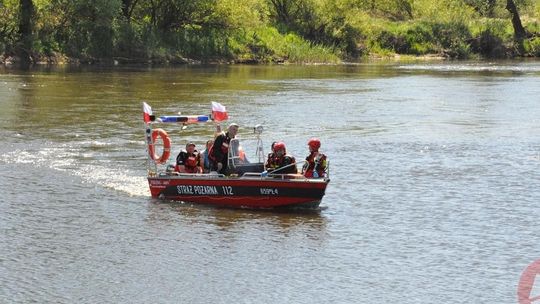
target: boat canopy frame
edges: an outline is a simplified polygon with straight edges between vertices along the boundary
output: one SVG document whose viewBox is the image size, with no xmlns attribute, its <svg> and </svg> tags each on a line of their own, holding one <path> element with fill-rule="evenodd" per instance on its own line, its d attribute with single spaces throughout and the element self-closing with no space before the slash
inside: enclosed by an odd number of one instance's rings
<svg viewBox="0 0 540 304">
<path fill-rule="evenodd" d="M 282 179 L 291 178 L 288 174 L 271 174 L 264 175 L 266 156 L 264 152 L 264 147 L 261 135 L 264 129 L 262 125 L 258 124 L 253 128 L 253 132 L 256 136 L 257 141 L 255 153 L 257 163 L 246 163 L 246 158 L 242 159 L 240 152 L 240 141 L 236 138 L 230 140 L 229 148 L 228 167 L 232 169 L 232 173 L 240 176 L 245 175 L 251 177 L 258 176 L 262 178 L 268 177 L 271 178 L 281 177 Z M 150 145 L 156 145 L 152 138 L 153 124 L 182 124 L 182 130 L 186 129 L 187 125 L 193 124 L 213 122 L 216 126 L 218 125 L 211 115 L 175 115 L 161 116 L 157 119 L 154 115 L 150 115 L 150 122 L 144 122 L 145 132 L 147 156 L 147 173 L 148 177 L 156 177 L 161 175 L 158 171 L 158 164 L 150 153 L 149 149 Z M 204 173 L 200 174 L 194 173 L 178 173 L 174 176 L 207 177 L 217 178 L 226 176 L 222 174 L 212 174 Z M 324 179 L 330 179 L 330 162 L 327 161 L 326 175 Z M 245 170 L 262 169 L 260 172 L 247 171 L 243 172 L 244 168 Z M 169 171 L 167 174 L 172 175 Z"/>
</svg>

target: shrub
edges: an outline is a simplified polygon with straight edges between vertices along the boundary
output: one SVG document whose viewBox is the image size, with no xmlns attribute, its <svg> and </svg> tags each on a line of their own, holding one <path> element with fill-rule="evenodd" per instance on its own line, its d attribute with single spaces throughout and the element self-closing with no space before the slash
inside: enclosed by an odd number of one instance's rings
<svg viewBox="0 0 540 304">
<path fill-rule="evenodd" d="M 235 57 L 241 60 L 250 60 L 266 62 L 272 62 L 285 61 L 293 63 L 334 62 L 338 62 L 339 58 L 335 51 L 331 48 L 309 42 L 295 33 L 282 34 L 274 27 L 260 27 L 254 30 L 246 32 L 242 34 L 238 34 L 231 39 L 230 45 Z"/>
<path fill-rule="evenodd" d="M 469 51 L 465 42 L 470 38 L 469 30 L 461 24 L 422 22 L 412 23 L 408 22 L 406 23 L 395 23 L 385 27 L 385 29 L 373 35 L 373 40 L 372 45 L 401 54 L 423 55 L 431 53 L 443 53 L 451 57 L 457 57 L 462 58 L 467 57 Z"/>
<path fill-rule="evenodd" d="M 534 38 L 533 38 L 524 42 L 525 50 L 526 51 L 528 55 L 533 56 L 540 57 L 540 37 L 536 37 Z"/>
<path fill-rule="evenodd" d="M 513 30 L 509 20 L 493 19 L 484 19 L 471 25 L 472 38 L 470 41 L 472 51 L 488 58 L 503 58 L 507 56 L 510 51 L 506 45 L 506 43 L 511 43 L 513 40 Z"/>
<path fill-rule="evenodd" d="M 141 35 L 141 29 L 137 29 L 135 25 L 126 22 L 122 22 L 115 26 L 115 56 L 126 57 L 130 58 L 137 57 L 146 57 L 146 53 L 143 48 L 140 33 Z"/>
</svg>

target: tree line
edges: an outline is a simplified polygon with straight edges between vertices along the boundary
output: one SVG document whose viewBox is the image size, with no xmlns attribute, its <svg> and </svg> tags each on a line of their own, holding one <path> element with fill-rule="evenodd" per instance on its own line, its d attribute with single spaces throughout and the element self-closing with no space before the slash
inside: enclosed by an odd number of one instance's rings
<svg viewBox="0 0 540 304">
<path fill-rule="evenodd" d="M 56 61 L 109 62 L 113 60 L 125 62 L 188 62 L 192 60 L 210 61 L 261 62 L 333 62 L 357 59 L 368 56 L 390 56 L 394 54 L 424 55 L 431 54 L 454 58 L 489 57 L 540 56 L 540 0 L 455 0 L 441 1 L 419 0 L 155 0 L 0 0 L 0 52 L 4 58 L 18 58 L 21 62 Z"/>
</svg>

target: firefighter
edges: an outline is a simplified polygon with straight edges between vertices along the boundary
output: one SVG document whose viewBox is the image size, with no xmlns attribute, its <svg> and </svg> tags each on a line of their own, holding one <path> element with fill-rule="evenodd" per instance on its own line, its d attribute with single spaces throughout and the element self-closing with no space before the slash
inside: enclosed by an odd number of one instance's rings
<svg viewBox="0 0 540 304">
<path fill-rule="evenodd" d="M 282 142 L 277 142 L 273 144 L 273 151 L 272 156 L 267 159 L 266 166 L 268 173 L 272 173 L 273 170 L 278 174 L 285 174 L 289 173 L 292 174 L 296 174 L 297 172 L 296 162 L 294 157 L 286 153 L 286 145 Z"/>
<path fill-rule="evenodd" d="M 194 143 L 191 142 L 186 145 L 186 149 L 181 151 L 178 155 L 176 159 L 176 171 L 183 173 L 202 173 L 202 170 L 200 158 L 200 153 L 194 148 L 196 147 Z"/>
<path fill-rule="evenodd" d="M 310 153 L 306 158 L 306 161 L 302 169 L 302 173 L 305 177 L 310 178 L 315 178 L 326 177 L 327 163 L 327 158 L 324 154 L 319 151 L 321 144 L 320 140 L 317 138 L 311 138 L 308 142 L 308 146 Z"/>
<path fill-rule="evenodd" d="M 209 157 L 212 164 L 212 171 L 216 171 L 222 174 L 227 174 L 228 156 L 229 146 L 231 139 L 234 139 L 238 131 L 239 127 L 237 124 L 234 123 L 228 126 L 227 132 L 222 132 L 216 137 L 212 146 L 210 150 Z"/>
<path fill-rule="evenodd" d="M 273 143 L 272 141 L 271 147 L 271 151 L 267 156 L 267 160 L 266 164 L 270 164 L 268 163 L 272 160 L 271 159 L 275 158 L 274 147 L 277 142 L 275 140 Z"/>
</svg>

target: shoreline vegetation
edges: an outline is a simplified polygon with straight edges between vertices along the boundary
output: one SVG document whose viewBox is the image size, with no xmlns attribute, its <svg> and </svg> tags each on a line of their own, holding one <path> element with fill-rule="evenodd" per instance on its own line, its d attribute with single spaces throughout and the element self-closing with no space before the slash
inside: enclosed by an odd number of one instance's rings
<svg viewBox="0 0 540 304">
<path fill-rule="evenodd" d="M 331 64 L 381 58 L 463 59 L 540 57 L 540 0 L 454 0 L 442 1 L 418 0 L 153 0 L 0 0 L 0 63 L 5 65 L 66 64 L 91 64 L 112 65 L 135 64 L 260 63 Z"/>
</svg>

